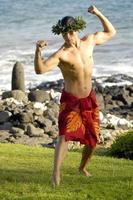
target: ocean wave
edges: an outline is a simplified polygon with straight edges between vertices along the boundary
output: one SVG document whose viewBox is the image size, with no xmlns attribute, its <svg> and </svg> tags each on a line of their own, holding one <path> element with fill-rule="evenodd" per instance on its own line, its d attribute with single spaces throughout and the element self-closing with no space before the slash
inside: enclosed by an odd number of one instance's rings
<svg viewBox="0 0 133 200">
<path fill-rule="evenodd" d="M 16 61 L 18 61 L 22 63 L 24 67 L 26 83 L 26 88 L 29 85 L 39 84 L 44 81 L 49 81 L 49 80 L 53 81 L 62 78 L 61 72 L 60 72 L 59 68 L 56 68 L 52 71 L 45 74 L 39 75 L 36 74 L 34 70 L 34 55 L 35 53 L 33 49 L 10 49 L 10 50 L 3 52 L 0 56 L 0 67 L 1 71 L 0 82 L 0 89 L 6 88 L 4 89 L 8 90 L 10 88 L 11 84 L 11 80 L 12 70 L 14 65 Z M 113 61 L 107 64 L 107 60 L 106 59 L 106 63 L 102 63 L 105 58 L 96 60 L 93 70 L 93 76 L 98 77 L 96 78 L 103 76 L 109 76 L 114 74 L 118 74 L 122 73 L 133 77 L 133 60 L 129 57 L 124 58 L 126 59 L 123 58 L 117 62 L 116 60 Z M 47 57 L 53 53 L 58 49 L 54 48 L 51 48 L 53 49 L 46 49 L 44 53 L 45 55 L 43 56 Z"/>
</svg>

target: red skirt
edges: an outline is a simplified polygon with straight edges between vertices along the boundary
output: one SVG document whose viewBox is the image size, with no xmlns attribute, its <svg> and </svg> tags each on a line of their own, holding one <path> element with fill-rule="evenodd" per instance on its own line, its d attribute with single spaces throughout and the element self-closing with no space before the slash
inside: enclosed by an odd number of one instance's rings
<svg viewBox="0 0 133 200">
<path fill-rule="evenodd" d="M 97 102 L 95 93 L 93 89 L 91 91 L 88 97 L 84 98 L 80 98 L 76 97 L 70 93 L 67 92 L 63 89 L 60 101 L 60 108 L 58 121 L 59 131 L 59 135 L 64 135 L 66 141 L 78 141 L 82 144 L 88 145 L 92 147 L 95 147 L 99 139 L 100 128 L 99 117 L 99 106 Z"/>
</svg>

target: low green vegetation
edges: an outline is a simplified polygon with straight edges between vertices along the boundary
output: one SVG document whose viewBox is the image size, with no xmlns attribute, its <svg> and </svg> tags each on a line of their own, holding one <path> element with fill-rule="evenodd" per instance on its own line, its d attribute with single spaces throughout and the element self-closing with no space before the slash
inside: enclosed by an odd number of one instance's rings
<svg viewBox="0 0 133 200">
<path fill-rule="evenodd" d="M 131 130 L 129 131 L 121 136 L 120 135 L 112 145 L 110 151 L 111 155 L 116 156 L 114 157 L 125 158 L 132 159 L 133 161 L 133 130 Z"/>
<path fill-rule="evenodd" d="M 82 175 L 79 175 L 77 170 L 80 160 L 81 156 L 81 152 L 69 152 L 63 164 L 62 169 L 62 176 L 63 180 L 60 186 L 54 189 L 52 188 L 51 183 L 51 177 L 53 161 L 54 150 L 40 147 L 30 147 L 22 145 L 10 144 L 0 144 L 0 200 L 87 200 L 133 200 L 133 161 L 126 159 L 120 159 L 102 156 L 94 155 L 88 167 L 92 175 L 91 179 Z"/>
</svg>

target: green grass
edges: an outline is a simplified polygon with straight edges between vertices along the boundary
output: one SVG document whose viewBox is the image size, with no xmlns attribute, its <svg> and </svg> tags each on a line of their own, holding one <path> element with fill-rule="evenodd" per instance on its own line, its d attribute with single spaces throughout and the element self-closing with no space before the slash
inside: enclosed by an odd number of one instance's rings
<svg viewBox="0 0 133 200">
<path fill-rule="evenodd" d="M 67 200 L 86 200 L 84 199 L 93 200 L 133 200 L 133 161 L 124 159 L 120 159 L 107 157 L 94 155 L 88 167 L 93 176 L 90 178 L 82 176 L 77 173 L 77 169 L 80 161 L 81 153 L 79 152 L 69 152 L 67 157 L 64 162 L 62 168 L 62 183 L 60 187 L 53 189 L 51 186 L 51 175 L 52 171 L 53 159 L 54 150 L 45 148 L 37 147 L 30 147 L 22 145 L 8 144 L 0 144 L 0 200 Z"/>
</svg>

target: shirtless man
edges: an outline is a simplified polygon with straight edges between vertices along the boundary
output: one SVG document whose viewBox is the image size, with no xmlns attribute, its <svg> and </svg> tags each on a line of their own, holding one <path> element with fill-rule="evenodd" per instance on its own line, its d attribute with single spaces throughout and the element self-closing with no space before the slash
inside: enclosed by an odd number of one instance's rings
<svg viewBox="0 0 133 200">
<path fill-rule="evenodd" d="M 47 47 L 47 43 L 44 41 L 38 41 L 36 46 L 35 57 L 34 61 L 35 71 L 38 75 L 49 71 L 58 66 L 60 69 L 64 78 L 65 85 L 64 90 L 65 91 L 80 99 L 88 97 L 92 89 L 92 84 L 91 82 L 93 66 L 93 50 L 96 44 L 97 45 L 103 44 L 112 38 L 116 34 L 116 30 L 106 17 L 94 6 L 90 6 L 88 9 L 88 12 L 97 16 L 100 20 L 103 26 L 103 31 L 88 35 L 80 39 L 78 36 L 78 31 L 73 30 L 64 32 L 61 32 L 65 42 L 64 43 L 59 50 L 52 55 L 48 58 L 44 60 L 41 57 L 41 51 Z M 65 157 L 67 151 L 68 143 L 65 138 L 65 135 L 59 135 L 59 139 L 55 149 L 54 161 L 53 180 L 53 185 L 59 185 L 60 181 L 60 171 L 61 165 Z M 90 176 L 90 173 L 86 170 L 86 166 L 91 157 L 93 153 L 95 148 L 88 145 L 85 145 L 83 150 L 81 162 L 79 167 L 79 171 L 86 176 Z"/>
</svg>

